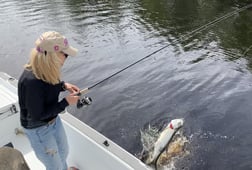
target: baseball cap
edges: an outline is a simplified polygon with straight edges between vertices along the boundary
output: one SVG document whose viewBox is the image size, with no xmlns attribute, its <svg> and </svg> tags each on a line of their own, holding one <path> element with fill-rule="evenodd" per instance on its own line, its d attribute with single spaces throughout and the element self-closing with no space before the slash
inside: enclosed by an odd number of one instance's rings
<svg viewBox="0 0 252 170">
<path fill-rule="evenodd" d="M 70 56 L 76 56 L 76 55 L 78 51 L 77 49 L 69 45 L 68 40 L 64 36 L 59 33 L 55 31 L 47 31 L 49 32 L 44 32 L 36 41 L 35 43 L 37 51 L 40 52 L 61 52 L 61 51 Z"/>
</svg>

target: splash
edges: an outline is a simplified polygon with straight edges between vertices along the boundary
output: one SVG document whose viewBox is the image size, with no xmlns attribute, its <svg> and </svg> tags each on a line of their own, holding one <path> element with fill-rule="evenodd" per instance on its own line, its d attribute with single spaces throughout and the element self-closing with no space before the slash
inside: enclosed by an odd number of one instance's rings
<svg viewBox="0 0 252 170">
<path fill-rule="evenodd" d="M 167 147 L 165 151 L 161 154 L 157 163 L 158 167 L 160 167 L 160 169 L 167 170 L 174 170 L 176 169 L 175 165 L 177 161 L 190 154 L 190 152 L 186 146 L 189 144 L 189 140 L 184 135 L 182 132 L 182 130 L 179 130 L 174 136 L 172 140 Z"/>
<path fill-rule="evenodd" d="M 143 130 L 145 131 L 140 130 L 141 137 L 141 141 L 143 146 L 143 151 L 145 151 L 150 152 L 154 144 L 158 138 L 160 134 L 160 132 L 158 128 L 154 127 L 153 128 L 150 124 L 147 129 Z"/>
</svg>

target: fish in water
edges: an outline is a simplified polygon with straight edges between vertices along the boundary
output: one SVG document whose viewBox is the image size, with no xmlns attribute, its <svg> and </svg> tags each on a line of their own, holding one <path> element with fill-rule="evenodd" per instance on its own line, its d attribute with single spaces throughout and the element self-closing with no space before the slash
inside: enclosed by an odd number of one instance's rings
<svg viewBox="0 0 252 170">
<path fill-rule="evenodd" d="M 177 131 L 177 130 L 183 126 L 184 122 L 184 120 L 182 119 L 173 119 L 164 129 L 160 134 L 158 138 L 152 147 L 148 152 L 143 153 L 141 160 L 147 164 L 151 164 L 156 163 L 157 160 L 160 155 L 165 149 L 171 140 L 173 136 Z"/>
</svg>

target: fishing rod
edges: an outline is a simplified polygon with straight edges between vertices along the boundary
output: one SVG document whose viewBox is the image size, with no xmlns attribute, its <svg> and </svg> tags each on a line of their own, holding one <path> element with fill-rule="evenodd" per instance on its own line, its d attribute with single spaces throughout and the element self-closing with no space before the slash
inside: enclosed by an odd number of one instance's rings
<svg viewBox="0 0 252 170">
<path fill-rule="evenodd" d="M 201 26 L 186 34 L 180 38 L 174 41 L 173 43 L 176 43 L 180 41 L 185 41 L 190 38 L 197 34 L 197 33 L 201 32 L 206 29 L 224 20 L 225 20 L 238 13 L 240 13 L 252 7 L 252 3 L 248 5 L 233 11 L 226 14 L 206 24 Z M 122 72 L 148 58 L 155 54 L 172 45 L 172 43 L 171 43 L 162 47 L 140 59 L 133 63 L 116 72 L 105 78 L 101 80 L 89 87 L 85 88 L 81 90 L 80 91 L 78 95 L 81 96 L 98 85 L 101 84 L 111 78 Z M 89 97 L 84 96 L 84 98 L 83 98 L 78 101 L 77 108 L 80 108 L 85 105 L 89 105 L 92 103 L 92 99 Z"/>
</svg>

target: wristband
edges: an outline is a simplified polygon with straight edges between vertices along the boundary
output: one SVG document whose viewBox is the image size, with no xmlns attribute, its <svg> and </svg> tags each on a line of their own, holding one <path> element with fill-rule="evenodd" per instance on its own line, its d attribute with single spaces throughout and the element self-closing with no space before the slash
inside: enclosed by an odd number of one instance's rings
<svg viewBox="0 0 252 170">
<path fill-rule="evenodd" d="M 62 88 L 65 92 L 67 90 L 65 86 L 65 82 L 64 81 L 60 82 L 62 83 Z"/>
</svg>

